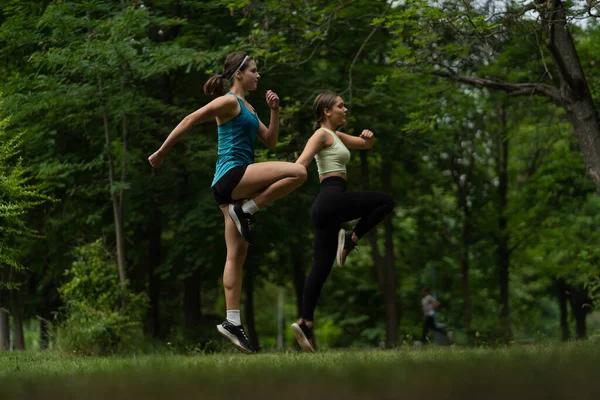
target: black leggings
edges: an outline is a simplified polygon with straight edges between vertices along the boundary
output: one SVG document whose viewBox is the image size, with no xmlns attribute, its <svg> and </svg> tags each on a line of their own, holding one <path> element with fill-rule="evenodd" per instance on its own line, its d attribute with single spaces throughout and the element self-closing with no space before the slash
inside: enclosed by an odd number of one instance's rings
<svg viewBox="0 0 600 400">
<path fill-rule="evenodd" d="M 437 331 L 445 335 L 447 335 L 447 331 L 446 329 L 442 327 L 438 327 L 435 321 L 435 317 L 431 316 L 425 316 L 422 333 L 421 340 L 422 343 L 426 343 L 427 334 L 430 329 Z"/>
<path fill-rule="evenodd" d="M 365 191 L 361 192 L 346 192 L 346 180 L 338 177 L 331 177 L 321 181 L 320 190 L 311 208 L 311 217 L 315 231 L 314 238 L 314 251 L 312 268 L 305 282 L 303 296 L 302 319 L 313 321 L 314 312 L 323 286 L 331 271 L 337 248 L 337 237 L 342 223 L 359 218 L 361 219 L 353 230 L 359 239 L 379 223 L 394 207 L 394 199 L 386 193 Z"/>
</svg>

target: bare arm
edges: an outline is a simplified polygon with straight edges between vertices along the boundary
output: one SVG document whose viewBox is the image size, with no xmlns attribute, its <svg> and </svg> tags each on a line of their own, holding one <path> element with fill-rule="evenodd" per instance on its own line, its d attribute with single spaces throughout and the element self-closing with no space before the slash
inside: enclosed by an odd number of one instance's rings
<svg viewBox="0 0 600 400">
<path fill-rule="evenodd" d="M 319 129 L 314 133 L 308 141 L 302 153 L 295 162 L 303 165 L 307 168 L 309 167 L 314 157 L 319 151 L 325 147 L 333 145 L 333 139 L 324 131 Z M 329 140 L 332 143 L 328 143 L 328 138 Z"/>
<path fill-rule="evenodd" d="M 373 146 L 374 140 L 374 134 L 369 130 L 363 130 L 359 137 L 350 135 L 337 131 L 336 133 L 345 146 L 350 149 L 369 149 Z"/>
<path fill-rule="evenodd" d="M 279 99 L 277 95 L 273 91 L 269 90 L 266 95 L 266 100 L 271 110 L 270 120 L 268 129 L 261 121 L 257 135 L 260 140 L 270 149 L 274 148 L 277 144 L 279 131 Z"/>
<path fill-rule="evenodd" d="M 238 103 L 234 96 L 221 96 L 194 112 L 185 117 L 172 131 L 159 149 L 147 159 L 154 168 L 160 167 L 164 161 L 164 157 L 186 132 L 187 132 L 196 124 L 205 122 L 217 117 L 225 117 L 234 113 Z"/>
</svg>

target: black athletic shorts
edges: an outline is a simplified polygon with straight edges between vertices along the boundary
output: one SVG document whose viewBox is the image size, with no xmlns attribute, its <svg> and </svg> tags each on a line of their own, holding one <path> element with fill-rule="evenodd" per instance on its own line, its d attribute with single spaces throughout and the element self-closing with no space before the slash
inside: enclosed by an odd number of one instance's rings
<svg viewBox="0 0 600 400">
<path fill-rule="evenodd" d="M 239 183 L 244 175 L 247 167 L 246 165 L 235 167 L 226 172 L 215 184 L 212 188 L 214 197 L 218 205 L 230 204 L 235 201 L 231 196 L 234 189 Z"/>
</svg>

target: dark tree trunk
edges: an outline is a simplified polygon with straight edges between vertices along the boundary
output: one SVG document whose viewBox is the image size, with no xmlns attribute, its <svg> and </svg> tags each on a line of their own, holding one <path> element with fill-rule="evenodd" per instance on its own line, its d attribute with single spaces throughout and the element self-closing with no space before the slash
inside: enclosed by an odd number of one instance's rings
<svg viewBox="0 0 600 400">
<path fill-rule="evenodd" d="M 570 297 L 571 311 L 576 323 L 575 331 L 577 340 L 582 340 L 587 338 L 587 331 L 586 318 L 591 309 L 591 300 L 586 289 L 581 285 L 570 287 Z"/>
<path fill-rule="evenodd" d="M 399 324 L 401 316 L 398 305 L 398 301 L 396 293 L 397 288 L 396 259 L 394 250 L 393 231 L 393 213 L 384 219 L 385 264 L 386 280 L 385 302 L 386 306 L 386 347 L 395 347 L 398 343 L 398 336 Z M 391 182 L 392 165 L 389 162 L 382 165 L 383 170 L 382 175 L 384 192 L 392 193 Z"/>
<path fill-rule="evenodd" d="M 245 316 L 244 318 L 247 329 L 248 336 L 252 345 L 257 352 L 259 349 L 259 340 L 256 331 L 254 311 L 254 293 L 255 275 L 253 265 L 247 265 L 245 269 L 244 279 L 243 284 L 245 292 L 245 308 L 244 306 Z"/>
<path fill-rule="evenodd" d="M 468 233 L 470 229 L 470 225 L 466 222 L 464 223 L 462 236 L 463 244 L 460 255 L 461 273 L 461 285 L 463 296 L 463 312 L 464 326 L 467 331 L 470 331 L 472 316 L 470 299 L 469 276 L 469 256 Z"/>
<path fill-rule="evenodd" d="M 451 171 L 452 177 L 456 186 L 456 196 L 458 209 L 461 210 L 463 220 L 461 238 L 462 242 L 459 255 L 461 270 L 461 285 L 463 296 L 463 309 L 464 327 L 469 333 L 471 325 L 472 315 L 470 296 L 470 290 L 469 281 L 471 234 L 472 225 L 471 218 L 471 209 L 468 203 L 468 186 L 472 176 L 472 170 L 474 161 L 472 153 L 469 156 L 469 170 L 463 171 L 461 166 L 457 163 L 457 155 L 451 156 Z M 455 143 L 460 152 L 460 138 L 455 134 Z M 464 183 L 460 178 L 463 174 L 465 172 L 467 177 Z"/>
<path fill-rule="evenodd" d="M 6 351 L 10 350 L 10 333 L 9 316 L 7 312 L 2 310 L 3 305 L 4 304 L 0 303 L 0 351 Z"/>
<path fill-rule="evenodd" d="M 8 310 L 9 310 L 9 292 L 5 289 L 0 289 L 0 351 L 6 351 L 10 350 L 10 326 Z M 10 277 L 6 267 L 4 268 L 0 267 L 0 282 L 10 282 Z"/>
<path fill-rule="evenodd" d="M 20 296 L 21 296 L 19 292 L 14 291 L 11 295 L 11 299 L 10 306 L 11 314 L 13 318 L 13 350 L 25 350 L 25 345 L 23 329 L 23 323 L 22 318 Z"/>
<path fill-rule="evenodd" d="M 399 321 L 396 291 L 395 259 L 393 253 L 393 245 L 391 220 L 384 222 L 385 236 L 384 240 L 386 244 L 385 257 L 381 253 L 377 241 L 377 233 L 375 228 L 368 233 L 368 237 L 370 244 L 372 257 L 378 284 L 384 304 L 383 305 L 386 318 L 386 347 L 392 347 L 397 344 L 398 334 L 398 323 Z M 364 151 L 360 151 L 361 165 L 362 185 L 365 191 L 369 189 L 369 175 L 367 155 Z"/>
<path fill-rule="evenodd" d="M 557 70 L 560 83 L 560 99 L 573 126 L 574 133 L 578 141 L 584 158 L 585 164 L 598 192 L 600 192 L 600 122 L 595 105 L 590 92 L 589 85 L 584 74 L 573 39 L 567 27 L 567 19 L 562 0 L 536 0 L 546 38 L 546 45 L 552 55 Z"/>
<path fill-rule="evenodd" d="M 184 322 L 185 329 L 192 330 L 198 328 L 202 321 L 201 300 L 201 275 L 200 271 L 196 270 L 189 276 L 184 279 L 184 293 L 183 300 Z"/>
<path fill-rule="evenodd" d="M 506 83 L 477 77 L 456 75 L 445 71 L 434 71 L 433 74 L 468 84 L 507 92 L 513 96 L 524 95 L 529 96 L 534 94 L 548 97 L 554 102 L 563 106 L 572 125 L 582 153 L 587 170 L 597 190 L 600 194 L 600 120 L 572 37 L 568 29 L 566 14 L 562 0 L 534 0 L 536 12 L 540 15 L 541 25 L 545 35 L 545 43 L 552 56 L 560 84 L 558 88 L 550 85 L 538 83 Z"/>
<path fill-rule="evenodd" d="M 570 333 L 568 321 L 568 306 L 567 308 L 568 300 L 568 288 L 564 279 L 559 279 L 557 282 L 557 289 L 559 302 L 560 314 L 560 321 L 561 335 L 562 341 L 570 341 Z"/>
<path fill-rule="evenodd" d="M 304 255 L 304 248 L 297 245 L 292 249 L 291 259 L 291 263 L 293 271 L 293 282 L 296 296 L 297 314 L 300 318 L 302 315 L 303 290 L 306 277 L 305 272 L 305 266 L 306 258 Z M 296 249 L 301 251 L 293 251 Z"/>
<path fill-rule="evenodd" d="M 507 221 L 506 214 L 508 186 L 508 168 L 509 146 L 506 109 L 507 105 L 503 103 L 496 114 L 500 123 L 500 128 L 497 137 L 497 174 L 499 179 L 498 192 L 499 203 L 498 218 L 499 235 L 497 247 L 497 265 L 499 273 L 500 297 L 500 325 L 503 332 L 504 340 L 508 342 L 513 336 L 510 321 L 509 294 L 509 276 L 510 254 L 508 239 Z"/>
<path fill-rule="evenodd" d="M 145 329 L 146 333 L 153 337 L 158 337 L 160 328 L 160 315 L 159 311 L 160 301 L 160 279 L 156 271 L 161 262 L 161 234 L 162 226 L 161 215 L 157 205 L 152 205 L 153 210 L 148 232 L 149 240 L 147 275 L 148 282 L 149 308 L 146 320 Z"/>
</svg>

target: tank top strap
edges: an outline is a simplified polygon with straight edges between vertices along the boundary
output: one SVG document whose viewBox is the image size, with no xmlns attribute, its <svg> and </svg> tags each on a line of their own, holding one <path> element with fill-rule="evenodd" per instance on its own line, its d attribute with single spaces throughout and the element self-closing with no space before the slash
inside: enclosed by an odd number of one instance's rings
<svg viewBox="0 0 600 400">
<path fill-rule="evenodd" d="M 335 132 L 327 128 L 320 127 L 332 136 L 334 140 L 334 145 L 339 139 L 339 138 Z"/>
</svg>

